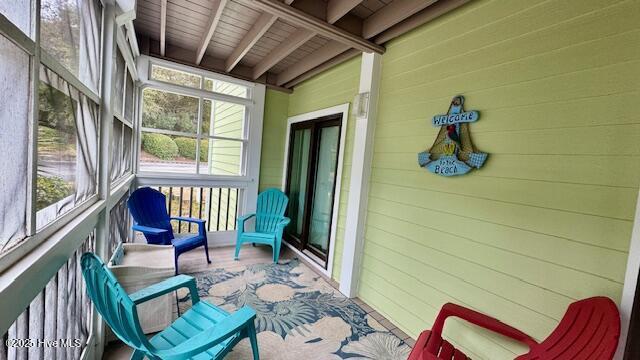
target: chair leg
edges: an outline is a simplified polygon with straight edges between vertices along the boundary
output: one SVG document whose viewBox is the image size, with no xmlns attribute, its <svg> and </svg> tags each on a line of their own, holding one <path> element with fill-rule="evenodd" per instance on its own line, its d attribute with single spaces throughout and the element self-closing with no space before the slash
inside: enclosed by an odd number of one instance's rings
<svg viewBox="0 0 640 360">
<path fill-rule="evenodd" d="M 277 264 L 279 259 L 280 251 L 280 243 L 276 241 L 273 246 L 273 260 L 274 264 Z"/>
<path fill-rule="evenodd" d="M 130 360 L 143 360 L 145 355 L 142 351 L 136 350 L 134 350 L 130 358 Z"/>
<path fill-rule="evenodd" d="M 253 360 L 259 360 L 259 351 L 258 347 L 256 331 L 255 326 L 253 320 L 247 326 L 247 331 L 248 335 L 251 345 L 253 356 Z"/>
<path fill-rule="evenodd" d="M 241 239 L 237 239 L 236 243 L 235 254 L 234 258 L 235 260 L 239 260 L 239 257 L 240 249 L 242 245 L 242 241 Z"/>
<path fill-rule="evenodd" d="M 175 271 L 175 275 L 178 275 L 179 273 L 178 261 L 179 253 L 174 253 L 174 261 Z"/>
<path fill-rule="evenodd" d="M 211 261 L 209 256 L 208 243 L 207 239 L 205 237 L 204 244 L 205 250 L 207 262 L 209 264 L 211 264 Z"/>
<path fill-rule="evenodd" d="M 273 263 L 276 264 L 277 264 L 279 259 L 280 259 L 280 247 L 282 244 L 280 241 L 276 240 L 273 244 Z"/>
</svg>

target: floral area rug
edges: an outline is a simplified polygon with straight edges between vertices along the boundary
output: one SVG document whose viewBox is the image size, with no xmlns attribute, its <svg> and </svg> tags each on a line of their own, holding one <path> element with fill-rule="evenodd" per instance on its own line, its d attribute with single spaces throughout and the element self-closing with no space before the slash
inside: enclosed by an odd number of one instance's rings
<svg viewBox="0 0 640 360">
<path fill-rule="evenodd" d="M 298 360 L 309 359 L 328 360 L 341 359 L 406 360 L 410 351 L 409 346 L 387 330 L 355 303 L 341 294 L 299 260 L 294 259 L 275 264 L 259 264 L 227 270 L 223 268 L 192 274 L 197 280 L 199 292 L 202 298 L 231 312 L 247 304 L 257 312 L 256 326 L 261 360 Z M 248 339 L 243 339 L 225 359 L 242 360 L 253 359 Z M 179 299 L 180 312 L 187 310 L 191 304 L 187 294 Z"/>
</svg>

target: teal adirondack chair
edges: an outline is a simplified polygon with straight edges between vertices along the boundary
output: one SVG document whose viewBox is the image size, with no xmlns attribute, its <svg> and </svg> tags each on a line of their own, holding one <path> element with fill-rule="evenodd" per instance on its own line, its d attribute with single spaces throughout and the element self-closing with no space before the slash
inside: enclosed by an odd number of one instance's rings
<svg viewBox="0 0 640 360">
<path fill-rule="evenodd" d="M 231 314 L 219 308 L 199 299 L 195 278 L 184 275 L 179 275 L 150 286 L 130 295 L 125 292 L 112 273 L 105 265 L 99 257 L 92 253 L 84 253 L 81 259 L 82 271 L 89 296 L 97 310 L 116 335 L 125 343 L 134 349 L 131 359 L 139 360 L 143 358 L 169 360 L 198 359 L 222 359 L 242 338 L 249 337 L 252 348 L 254 360 L 259 360 L 256 332 L 254 322 L 256 315 L 254 310 L 246 306 Z M 193 306 L 167 328 L 148 340 L 140 326 L 136 309 L 136 305 L 172 292 L 180 288 L 189 288 Z"/>
<path fill-rule="evenodd" d="M 245 215 L 237 219 L 237 237 L 235 253 L 235 259 L 238 260 L 240 250 L 243 243 L 248 242 L 255 244 L 265 244 L 270 245 L 273 249 L 273 262 L 277 263 L 279 258 L 283 233 L 284 229 L 289 223 L 290 219 L 284 216 L 288 202 L 288 197 L 281 191 L 272 187 L 259 194 L 257 202 L 256 213 Z M 247 219 L 255 216 L 255 232 L 245 232 L 244 225 Z"/>
</svg>

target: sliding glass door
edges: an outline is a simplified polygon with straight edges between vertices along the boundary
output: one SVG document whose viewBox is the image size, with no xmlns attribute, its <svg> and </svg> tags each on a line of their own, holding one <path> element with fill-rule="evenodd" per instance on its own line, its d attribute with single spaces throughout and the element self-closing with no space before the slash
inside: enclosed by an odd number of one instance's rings
<svg viewBox="0 0 640 360">
<path fill-rule="evenodd" d="M 285 240 L 307 255 L 326 269 L 330 245 L 330 239 L 337 172 L 341 127 L 341 115 L 333 115 L 326 117 L 292 124 L 290 136 L 286 190 L 290 200 L 288 214 L 292 221 L 286 230 Z"/>
</svg>

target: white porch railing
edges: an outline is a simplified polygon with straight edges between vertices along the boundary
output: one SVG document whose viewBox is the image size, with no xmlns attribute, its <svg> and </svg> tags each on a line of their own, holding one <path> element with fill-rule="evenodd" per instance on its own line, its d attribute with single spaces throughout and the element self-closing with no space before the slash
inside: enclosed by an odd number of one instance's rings
<svg viewBox="0 0 640 360">
<path fill-rule="evenodd" d="M 33 300 L 2 337 L 2 342 L 0 346 L 0 360 L 41 359 L 53 360 L 60 359 L 81 359 L 86 358 L 86 352 L 94 341 L 93 332 L 93 308 L 87 295 L 85 284 L 82 278 L 80 259 L 84 252 L 95 250 L 95 232 L 89 236 L 58 271 L 45 287 Z"/>
<path fill-rule="evenodd" d="M 241 189 L 228 187 L 204 187 L 182 186 L 157 186 L 153 187 L 167 196 L 167 206 L 170 216 L 178 216 L 191 217 L 206 220 L 207 232 L 232 231 L 236 230 L 236 221 L 238 209 L 238 203 Z M 181 233 L 196 231 L 194 224 L 185 222 L 177 222 L 174 226 L 174 232 Z"/>
</svg>

